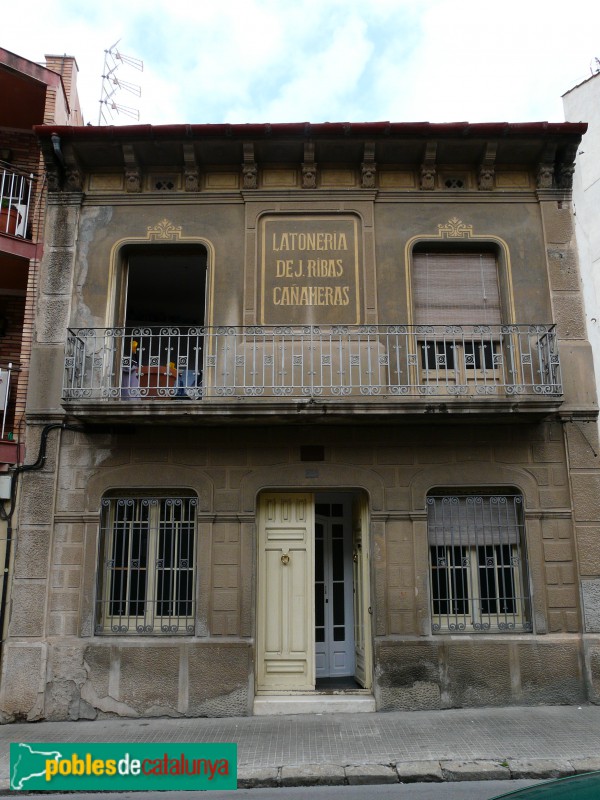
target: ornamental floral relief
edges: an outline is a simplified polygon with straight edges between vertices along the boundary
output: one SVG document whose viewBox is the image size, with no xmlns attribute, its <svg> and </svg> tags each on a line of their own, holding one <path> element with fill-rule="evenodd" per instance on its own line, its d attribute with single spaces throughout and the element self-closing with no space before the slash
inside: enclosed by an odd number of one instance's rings
<svg viewBox="0 0 600 800">
<path fill-rule="evenodd" d="M 441 238 L 471 238 L 473 235 L 473 226 L 465 224 L 463 221 L 456 217 L 452 217 L 446 224 L 438 224 L 438 231 Z"/>
<path fill-rule="evenodd" d="M 150 240 L 179 240 L 182 235 L 182 226 L 176 226 L 169 220 L 164 218 L 154 226 L 148 226 L 147 231 L 147 238 Z"/>
</svg>

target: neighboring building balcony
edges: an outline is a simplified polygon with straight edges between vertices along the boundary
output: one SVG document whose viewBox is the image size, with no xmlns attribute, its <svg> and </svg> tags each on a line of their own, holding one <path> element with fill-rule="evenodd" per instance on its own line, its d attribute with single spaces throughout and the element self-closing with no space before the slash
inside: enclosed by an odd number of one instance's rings
<svg viewBox="0 0 600 800">
<path fill-rule="evenodd" d="M 15 441 L 13 428 L 14 420 L 14 399 L 11 405 L 11 391 L 14 384 L 14 377 L 20 370 L 20 366 L 9 362 L 6 366 L 0 365 L 0 427 L 0 465 L 15 464 L 19 462 L 21 453 L 20 445 Z"/>
<path fill-rule="evenodd" d="M 436 412 L 448 413 L 515 411 L 548 413 L 561 406 L 562 390 L 555 326 L 542 324 L 489 326 L 327 325 L 285 326 L 148 327 L 97 329 L 68 329 L 62 404 L 72 414 L 93 419 L 133 417 L 193 417 L 194 424 L 205 418 L 244 416 L 244 420 L 268 416 L 275 417 L 301 411 L 311 415 L 325 414 L 329 421 L 335 416 Z"/>
<path fill-rule="evenodd" d="M 28 176 L 9 170 L 0 170 L 0 235 L 5 235 L 23 238 L 31 238 L 29 231 L 29 221 L 33 190 L 33 175 Z"/>
</svg>

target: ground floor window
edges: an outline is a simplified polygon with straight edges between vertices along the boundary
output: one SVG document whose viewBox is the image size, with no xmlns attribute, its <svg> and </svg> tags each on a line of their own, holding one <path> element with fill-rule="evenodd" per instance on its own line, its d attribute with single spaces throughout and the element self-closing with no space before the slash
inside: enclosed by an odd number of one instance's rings
<svg viewBox="0 0 600 800">
<path fill-rule="evenodd" d="M 99 545 L 99 565 L 96 618 L 96 632 L 106 634 L 194 634 L 195 603 L 196 498 L 191 496 L 121 496 L 103 498 Z"/>
<path fill-rule="evenodd" d="M 430 564 L 432 627 L 434 633 L 447 632 L 525 631 L 532 630 L 523 519 L 523 503 L 521 494 L 441 494 L 427 496 L 427 517 Z"/>
</svg>

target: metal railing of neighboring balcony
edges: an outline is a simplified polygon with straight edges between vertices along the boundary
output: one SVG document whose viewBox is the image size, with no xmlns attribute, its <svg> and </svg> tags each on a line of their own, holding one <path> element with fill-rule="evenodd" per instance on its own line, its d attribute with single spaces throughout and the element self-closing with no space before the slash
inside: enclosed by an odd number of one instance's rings
<svg viewBox="0 0 600 800">
<path fill-rule="evenodd" d="M 33 185 L 34 178 L 33 174 L 26 175 L 5 169 L 0 171 L 0 233 L 25 238 L 30 238 L 29 229 L 29 223 L 30 211 L 32 203 Z"/>
<path fill-rule="evenodd" d="M 214 326 L 152 327 L 96 329 L 68 329 L 63 395 L 65 401 L 86 400 L 142 401 L 174 398 L 192 400 L 227 398 L 341 399 L 423 397 L 517 397 L 561 396 L 562 390 L 555 325 L 523 324 L 456 326 L 415 326 L 399 325 Z"/>
<path fill-rule="evenodd" d="M 19 364 L 15 367 L 11 361 L 5 366 L 0 364 L 0 412 L 2 417 L 1 422 L 0 440 L 4 439 L 6 427 L 7 415 L 11 389 L 11 377 L 14 372 L 19 372 Z"/>
</svg>

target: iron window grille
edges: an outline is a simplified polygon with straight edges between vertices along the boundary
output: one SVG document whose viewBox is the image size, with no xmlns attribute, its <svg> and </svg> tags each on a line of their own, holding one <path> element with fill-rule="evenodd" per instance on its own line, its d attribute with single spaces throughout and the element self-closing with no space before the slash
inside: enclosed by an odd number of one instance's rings
<svg viewBox="0 0 600 800">
<path fill-rule="evenodd" d="M 99 543 L 99 583 L 97 593 L 96 632 L 100 634 L 193 634 L 195 618 L 195 566 L 196 514 L 197 500 L 192 497 L 121 497 L 103 499 Z"/>
<path fill-rule="evenodd" d="M 430 565 L 432 629 L 434 633 L 453 632 L 503 632 L 530 631 L 532 627 L 524 533 L 522 496 L 516 494 L 436 495 L 427 497 L 428 533 Z"/>
</svg>

